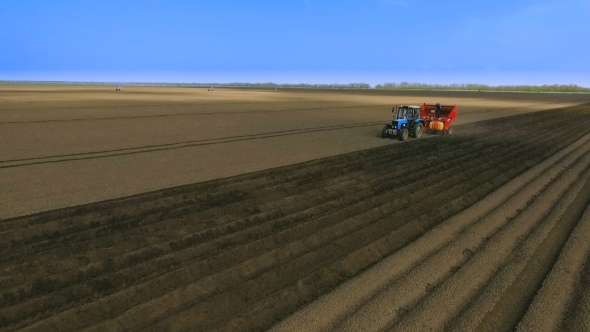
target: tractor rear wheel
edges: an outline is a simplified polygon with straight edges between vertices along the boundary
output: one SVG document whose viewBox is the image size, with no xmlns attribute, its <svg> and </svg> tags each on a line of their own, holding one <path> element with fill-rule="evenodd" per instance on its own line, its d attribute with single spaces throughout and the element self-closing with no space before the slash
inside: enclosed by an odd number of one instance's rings
<svg viewBox="0 0 590 332">
<path fill-rule="evenodd" d="M 403 127 L 399 130 L 398 137 L 400 141 L 406 141 L 409 136 L 409 131 L 407 127 Z"/>
<path fill-rule="evenodd" d="M 422 136 L 423 132 L 423 125 L 420 123 L 419 123 L 415 125 L 413 129 L 413 133 L 412 136 L 416 138 L 420 138 Z"/>
<path fill-rule="evenodd" d="M 387 138 L 389 136 L 387 132 L 388 128 L 389 129 L 387 125 L 385 125 L 382 130 L 381 137 L 383 138 Z"/>
</svg>

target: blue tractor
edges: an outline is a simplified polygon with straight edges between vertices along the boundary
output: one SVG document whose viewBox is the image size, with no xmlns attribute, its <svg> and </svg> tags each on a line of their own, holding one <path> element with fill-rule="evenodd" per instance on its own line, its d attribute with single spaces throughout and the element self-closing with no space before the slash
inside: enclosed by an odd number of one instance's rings
<svg viewBox="0 0 590 332">
<path fill-rule="evenodd" d="M 394 107 L 391 111 L 395 114 L 394 118 L 390 124 L 386 124 L 382 130 L 382 137 L 384 138 L 398 135 L 398 140 L 405 141 L 410 135 L 413 137 L 418 138 L 422 136 L 424 129 L 424 120 L 421 116 L 421 110 L 420 106 L 412 106 L 402 105 L 404 106 Z"/>
</svg>

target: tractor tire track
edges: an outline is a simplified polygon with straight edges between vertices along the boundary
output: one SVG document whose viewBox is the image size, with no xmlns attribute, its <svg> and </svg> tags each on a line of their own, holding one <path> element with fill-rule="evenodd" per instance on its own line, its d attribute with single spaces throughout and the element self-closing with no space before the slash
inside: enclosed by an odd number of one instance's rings
<svg viewBox="0 0 590 332">
<path fill-rule="evenodd" d="M 267 110 L 224 111 L 206 112 L 190 112 L 166 114 L 145 115 L 125 116 L 85 118 L 61 119 L 41 120 L 19 121 L 8 121 L 0 122 L 0 125 L 28 124 L 35 123 L 42 123 L 94 121 L 117 120 L 132 120 L 150 118 L 156 118 L 175 117 L 188 116 L 225 115 L 263 113 L 303 112 L 304 111 L 315 111 L 335 109 L 377 108 L 384 107 L 392 107 L 388 104 L 382 105 L 358 105 L 302 108 Z M 156 104 L 146 105 L 133 105 L 91 106 L 78 106 L 71 108 L 43 108 L 43 110 L 68 110 L 91 109 L 101 109 L 134 108 L 157 107 L 162 107 L 168 109 L 175 107 L 190 106 L 209 106 L 232 105 L 243 105 L 242 101 L 232 103 L 190 103 L 167 105 Z M 22 111 L 22 109 L 0 109 L 0 111 Z"/>
<path fill-rule="evenodd" d="M 382 124 L 382 122 L 367 122 L 333 126 L 306 128 L 288 130 L 247 135 L 231 136 L 220 138 L 186 141 L 162 144 L 118 149 L 97 151 L 83 152 L 79 153 L 16 159 L 4 160 L 0 160 L 0 168 L 10 168 L 41 164 L 53 163 L 119 156 L 170 150 L 185 148 L 190 147 L 211 145 L 266 138 L 303 134 L 313 132 L 343 129 L 347 129 Z M 518 107 L 513 107 L 509 108 L 478 110 L 479 111 L 462 112 L 462 114 L 475 114 L 518 109 Z M 149 117 L 154 116 L 136 116 L 130 117 L 99 118 L 102 119 L 131 119 Z M 298 109 L 295 111 L 320 110 L 324 110 L 329 108 L 310 108 L 306 109 Z M 208 113 L 199 113 L 199 115 L 210 114 L 226 114 L 223 112 L 212 112 Z M 371 107 L 374 106 L 349 106 L 340 108 L 348 108 Z M 254 112 L 273 112 L 292 111 L 290 110 L 281 110 L 277 111 L 251 111 Z M 245 112 L 229 112 L 228 114 L 243 113 Z M 389 105 L 375 105 L 375 107 L 381 107 Z M 76 121 L 84 121 L 88 119 L 76 119 Z M 174 115 L 157 115 L 160 117 Z M 66 121 L 64 120 L 47 120 L 50 121 Z M 192 115 L 190 114 L 180 114 L 183 115 Z"/>
<path fill-rule="evenodd" d="M 223 144 L 240 141 L 246 141 L 276 137 L 297 135 L 315 132 L 319 132 L 374 126 L 383 122 L 367 122 L 361 123 L 342 125 L 300 129 L 247 135 L 224 137 L 226 138 L 207 139 L 149 146 L 100 151 L 96 152 L 87 152 L 68 155 L 62 155 L 11 160 L 0 161 L 0 169 L 20 167 L 35 165 L 95 159 L 156 152 L 200 146 Z"/>
</svg>

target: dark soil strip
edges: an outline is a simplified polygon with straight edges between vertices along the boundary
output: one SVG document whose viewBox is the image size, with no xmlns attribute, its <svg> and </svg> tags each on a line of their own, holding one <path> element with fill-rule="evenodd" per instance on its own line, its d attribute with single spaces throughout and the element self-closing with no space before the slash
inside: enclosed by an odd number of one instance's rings
<svg viewBox="0 0 590 332">
<path fill-rule="evenodd" d="M 444 212 L 445 212 L 440 220 L 431 217 L 425 219 L 431 222 L 422 226 L 416 227 L 415 230 L 419 230 L 417 234 L 404 241 L 396 242 L 400 245 L 403 246 L 417 236 L 435 225 L 438 221 L 443 220 L 459 212 L 476 201 L 465 203 L 448 206 L 445 202 L 446 200 L 441 197 L 431 197 L 445 207 Z M 499 162 L 496 171 L 501 173 L 495 173 L 498 175 L 503 173 L 501 172 L 508 172 L 502 181 L 493 183 L 496 185 L 483 195 L 488 193 L 515 176 L 519 174 L 531 165 L 525 165 L 521 164 L 515 168 L 514 164 L 518 165 L 519 159 L 527 160 L 527 157 L 523 158 L 521 153 L 520 159 L 515 157 L 517 156 L 508 156 L 508 160 L 512 161 L 509 163 L 503 164 Z M 249 295 L 245 295 L 245 298 L 234 298 L 235 305 L 230 308 L 222 307 L 226 310 L 231 310 L 225 315 L 222 314 L 223 310 L 219 307 L 214 312 L 223 316 L 219 318 L 220 321 L 224 321 L 231 317 L 239 307 L 246 307 L 248 302 L 244 299 L 251 299 L 253 295 L 251 292 Z M 339 250 L 352 250 L 357 247 L 357 244 L 368 243 L 376 239 L 368 234 L 370 236 L 356 236 L 354 241 L 344 244 L 338 246 Z M 255 294 L 260 295 L 271 290 L 269 280 L 265 281 L 259 279 L 259 282 L 249 282 L 246 284 L 250 284 L 246 289 L 253 289 L 253 284 L 263 284 L 266 286 L 263 293 L 261 289 Z M 477 178 L 483 182 L 479 183 L 477 180 L 478 185 L 482 185 L 486 184 L 494 172 L 487 174 L 485 172 L 481 172 Z M 540 152 L 543 150 L 537 147 L 536 154 L 532 148 L 529 152 L 535 155 L 541 160 L 549 155 L 541 156 Z M 276 308 L 286 305 L 285 301 L 281 302 L 273 302 L 270 310 L 276 310 Z M 393 220 L 389 221 L 391 224 L 394 220 L 401 219 L 406 219 L 409 217 L 402 214 L 403 215 L 392 215 Z M 235 289 L 228 292 L 225 296 L 237 296 L 235 295 L 244 292 Z M 281 278 L 280 284 L 287 283 L 289 279 L 293 277 L 293 275 L 288 276 L 286 275 Z M 388 223 L 385 224 L 380 225 L 379 229 L 383 232 L 388 233 Z M 200 322 L 203 323 L 209 324 L 214 320 L 214 316 L 208 315 L 205 321 Z M 359 271 L 367 267 L 367 260 L 365 259 L 362 263 L 360 262 Z M 453 198 L 457 197 L 455 194 L 446 194 L 442 196 Z M 355 272 L 347 273 L 343 270 L 341 276 L 348 274 L 349 275 L 355 275 Z M 410 212 L 410 216 L 418 211 L 424 210 L 424 208 L 419 208 L 414 212 Z M 206 304 L 216 307 L 209 299 Z M 192 315 L 196 312 L 191 309 L 187 315 Z M 192 316 L 190 323 L 191 325 L 196 322 Z M 476 200 L 482 197 L 482 194 L 478 195 L 477 196 Z M 286 269 L 293 271 L 300 271 L 297 269 Z M 223 302 L 227 302 L 228 300 L 218 299 Z M 305 302 L 305 299 L 299 299 L 299 301 Z M 281 286 L 276 285 L 283 288 L 286 284 Z M 244 306 L 240 305 L 245 302 Z M 202 328 L 210 325 L 205 325 Z"/>
<path fill-rule="evenodd" d="M 569 307 L 566 312 L 560 325 L 560 331 L 590 331 L 590 255 L 586 262 L 579 282 L 576 288 L 581 292 L 576 293 Z"/>
</svg>

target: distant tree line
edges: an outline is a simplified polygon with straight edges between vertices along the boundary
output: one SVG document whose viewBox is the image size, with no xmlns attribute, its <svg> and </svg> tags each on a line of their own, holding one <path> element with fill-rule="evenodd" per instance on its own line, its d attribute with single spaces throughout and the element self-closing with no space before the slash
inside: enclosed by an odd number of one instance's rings
<svg viewBox="0 0 590 332">
<path fill-rule="evenodd" d="M 153 86 L 170 86 L 193 87 L 225 87 L 268 88 L 291 88 L 344 89 L 370 89 L 371 85 L 366 83 L 330 84 L 309 84 L 305 83 L 289 84 L 281 84 L 269 82 L 267 83 L 243 83 L 239 82 L 233 83 L 164 83 L 154 82 L 150 83 L 142 82 L 79 82 L 57 81 L 0 81 L 0 84 L 20 84 L 43 85 L 116 85 Z"/>
<path fill-rule="evenodd" d="M 0 84 L 19 84 L 42 85 L 121 85 L 144 86 L 169 86 L 201 88 L 205 87 L 224 88 L 296 88 L 319 89 L 373 89 L 371 85 L 366 83 L 330 84 L 312 84 L 300 83 L 296 84 L 260 83 L 163 83 L 154 82 L 152 83 L 138 82 L 79 82 L 57 81 L 5 81 L 0 80 Z M 579 92 L 590 93 L 590 88 L 582 87 L 573 84 L 567 85 L 506 85 L 494 86 L 479 84 L 454 84 L 446 85 L 402 82 L 400 83 L 387 83 L 375 85 L 374 89 L 387 90 L 436 90 L 457 91 L 461 90 L 478 91 L 530 92 Z"/>
<path fill-rule="evenodd" d="M 577 85 L 570 84 L 570 85 L 528 85 L 508 85 L 492 86 L 480 84 L 454 84 L 446 85 L 432 84 L 414 83 L 402 82 L 400 83 L 390 83 L 380 84 L 375 86 L 376 89 L 389 90 L 448 90 L 493 91 L 518 92 L 590 92 L 590 88 L 581 87 Z"/>
<path fill-rule="evenodd" d="M 267 83 L 213 83 L 191 84 L 186 84 L 186 86 L 190 86 L 199 87 L 203 86 L 210 87 L 208 86 L 217 87 L 240 87 L 263 88 L 294 88 L 327 89 L 370 89 L 371 85 L 366 83 L 330 84 L 309 84 L 305 83 L 289 84 L 281 84 L 269 82 Z"/>
</svg>

